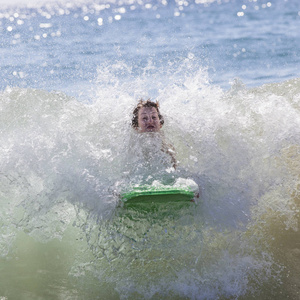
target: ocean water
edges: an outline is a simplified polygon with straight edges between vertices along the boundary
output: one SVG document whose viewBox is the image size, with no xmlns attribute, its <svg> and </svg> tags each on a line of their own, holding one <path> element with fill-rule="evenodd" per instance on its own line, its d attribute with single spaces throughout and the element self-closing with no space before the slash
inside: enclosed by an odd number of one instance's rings
<svg viewBox="0 0 300 300">
<path fill-rule="evenodd" d="M 0 204 L 0 299 L 242 299 L 300 299 L 300 236 L 299 232 L 300 210 L 300 74 L 300 4 L 298 0 L 231 0 L 125 1 L 3 0 L 0 7 Z M 153 181 L 172 182 L 177 178 L 193 179 L 199 186 L 202 195 L 197 203 L 180 209 L 166 205 L 147 213 L 143 210 L 125 209 L 119 205 L 117 191 L 129 182 Z M 179 165 L 176 171 L 166 168 L 156 146 L 156 135 L 137 136 L 130 127 L 131 113 L 139 98 L 158 100 L 165 122 L 162 130 L 165 137 L 175 148 Z M 138 159 L 145 152 L 154 154 L 150 168 Z"/>
</svg>

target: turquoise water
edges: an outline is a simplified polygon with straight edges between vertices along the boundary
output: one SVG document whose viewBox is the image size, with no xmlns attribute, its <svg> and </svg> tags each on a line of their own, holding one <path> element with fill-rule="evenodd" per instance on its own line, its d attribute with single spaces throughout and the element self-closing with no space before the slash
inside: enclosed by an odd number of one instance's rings
<svg viewBox="0 0 300 300">
<path fill-rule="evenodd" d="M 296 1 L 90 1 L 19 1 L 3 1 L 0 11 L 0 131 L 0 202 L 0 299 L 298 299 L 300 290 L 299 279 L 299 207 L 300 121 L 299 38 L 300 4 Z M 166 205 L 147 214 L 143 211 L 119 207 L 117 192 L 126 182 L 147 180 L 171 183 L 178 177 L 187 177 L 196 181 L 202 191 L 199 202 L 180 210 Z M 159 100 L 165 121 L 162 132 L 176 150 L 179 167 L 175 173 L 163 164 L 153 136 L 137 137 L 130 127 L 131 112 L 140 97 Z M 150 167 L 139 160 L 145 151 L 150 154 Z"/>
<path fill-rule="evenodd" d="M 130 76 L 135 78 L 143 76 L 150 77 L 152 82 L 143 88 L 144 93 L 149 93 L 151 97 L 156 97 L 159 89 L 167 84 L 169 74 L 177 73 L 180 78 L 185 76 L 185 72 L 193 74 L 190 69 L 179 72 L 185 61 L 190 60 L 194 69 L 208 70 L 210 81 L 227 89 L 235 77 L 241 78 L 244 83 L 251 86 L 258 86 L 270 82 L 278 82 L 298 76 L 299 56 L 299 13 L 300 9 L 298 1 L 150 1 L 87 1 L 38 1 L 45 4 L 36 5 L 31 1 L 1 9 L 1 58 L 0 62 L 2 78 L 0 88 L 4 89 L 7 85 L 21 87 L 63 91 L 76 96 L 87 94 L 95 85 L 97 78 L 103 82 L 98 70 L 117 68 L 113 73 L 119 79 Z M 125 64 L 127 72 L 119 69 Z"/>
</svg>

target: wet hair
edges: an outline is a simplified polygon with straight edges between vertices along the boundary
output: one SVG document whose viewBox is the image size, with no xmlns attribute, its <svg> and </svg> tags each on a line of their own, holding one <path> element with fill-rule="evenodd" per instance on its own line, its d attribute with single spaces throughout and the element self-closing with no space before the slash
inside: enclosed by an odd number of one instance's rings
<svg viewBox="0 0 300 300">
<path fill-rule="evenodd" d="M 132 122 L 131 124 L 134 129 L 136 129 L 139 127 L 138 122 L 138 114 L 139 110 L 143 107 L 152 107 L 156 108 L 160 122 L 161 125 L 165 124 L 164 123 L 164 119 L 159 110 L 159 105 L 158 101 L 154 102 L 150 101 L 150 99 L 146 100 L 140 99 L 140 100 L 137 105 L 133 111 L 133 115 Z"/>
</svg>

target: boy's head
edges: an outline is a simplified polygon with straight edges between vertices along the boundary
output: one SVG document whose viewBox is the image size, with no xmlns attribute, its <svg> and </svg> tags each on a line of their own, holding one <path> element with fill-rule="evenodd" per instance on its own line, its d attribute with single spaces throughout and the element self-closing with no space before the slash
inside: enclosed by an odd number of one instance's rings
<svg viewBox="0 0 300 300">
<path fill-rule="evenodd" d="M 162 115 L 160 114 L 159 109 L 159 104 L 157 101 L 153 102 L 149 99 L 145 101 L 142 98 L 137 105 L 133 112 L 132 125 L 133 128 L 141 132 L 158 132 L 164 123 L 164 120 Z"/>
</svg>

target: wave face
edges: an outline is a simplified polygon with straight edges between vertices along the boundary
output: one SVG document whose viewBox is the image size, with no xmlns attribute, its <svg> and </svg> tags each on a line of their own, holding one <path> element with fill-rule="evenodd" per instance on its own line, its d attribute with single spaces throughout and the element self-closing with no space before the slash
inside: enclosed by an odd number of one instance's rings
<svg viewBox="0 0 300 300">
<path fill-rule="evenodd" d="M 30 89 L 8 88 L 1 94 L 1 240 L 1 263 L 11 276 L 13 281 L 1 280 L 2 289 L 8 290 L 8 296 L 18 296 L 21 290 L 12 286 L 22 269 L 29 273 L 24 281 L 36 282 L 34 272 L 44 272 L 42 286 L 54 285 L 52 292 L 28 287 L 28 295 L 50 297 L 51 293 L 73 295 L 77 293 L 91 300 L 96 294 L 113 298 L 182 298 L 209 299 L 238 297 L 245 299 L 265 295 L 293 295 L 298 263 L 299 179 L 299 107 L 300 83 L 298 79 L 249 89 L 237 81 L 228 92 L 206 82 L 204 73 L 198 72 L 180 84 L 168 86 L 158 96 L 165 119 L 164 133 L 175 147 L 180 166 L 173 176 L 188 176 L 196 181 L 201 189 L 201 200 L 198 205 L 180 210 L 162 206 L 158 212 L 147 213 L 118 208 L 118 198 L 114 194 L 116 183 L 125 182 L 130 162 L 138 165 L 136 155 L 130 156 L 134 133 L 130 127 L 130 115 L 136 101 L 124 92 L 128 87 L 128 83 L 110 85 L 102 82 L 108 75 L 100 72 L 98 96 L 94 102 L 84 103 L 60 93 Z M 63 283 L 56 282 L 54 265 L 59 265 L 59 277 Z M 164 178 L 167 173 L 163 167 L 156 173 Z M 138 179 L 147 172 L 142 168 L 142 173 L 135 173 Z M 144 145 L 153 141 L 145 136 Z M 38 253 L 39 259 L 32 255 L 32 251 Z"/>
<path fill-rule="evenodd" d="M 242 299 L 299 299 L 299 217 L 300 115 L 299 42 L 298 33 L 299 9 L 297 0 L 267 2 L 257 1 L 163 1 L 28 1 L 4 1 L 0 9 L 0 132 L 0 299 Z M 164 205 L 147 210 L 122 207 L 117 194 L 130 185 L 157 182 L 170 185 L 181 178 L 193 179 L 200 188 L 200 202 L 183 207 Z M 137 134 L 131 127 L 132 113 L 138 98 L 158 100 L 165 121 L 161 134 Z M 170 166 L 170 158 L 160 151 L 162 141 L 175 147 L 178 166 L 175 172 Z"/>
</svg>

